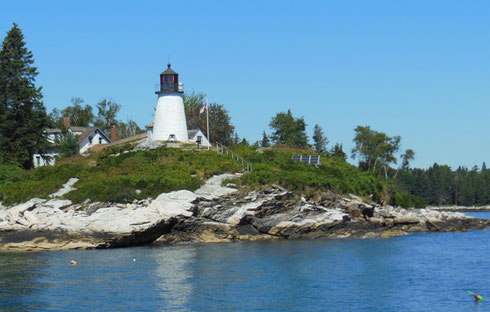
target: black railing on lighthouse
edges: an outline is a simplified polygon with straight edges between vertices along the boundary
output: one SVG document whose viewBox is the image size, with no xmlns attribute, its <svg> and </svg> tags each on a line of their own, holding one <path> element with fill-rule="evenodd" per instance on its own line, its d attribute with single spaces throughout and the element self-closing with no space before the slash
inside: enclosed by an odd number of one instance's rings
<svg viewBox="0 0 490 312">
<path fill-rule="evenodd" d="M 216 149 L 219 154 L 231 156 L 231 158 L 235 160 L 239 163 L 241 163 L 243 169 L 247 172 L 251 172 L 253 171 L 253 167 L 252 163 L 251 163 L 232 151 L 222 144 L 218 142 L 216 142 Z"/>
</svg>

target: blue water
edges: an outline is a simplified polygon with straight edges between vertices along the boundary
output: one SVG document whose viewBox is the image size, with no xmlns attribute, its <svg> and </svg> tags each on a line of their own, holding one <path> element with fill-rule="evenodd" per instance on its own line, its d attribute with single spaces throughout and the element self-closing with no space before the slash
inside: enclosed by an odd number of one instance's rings
<svg viewBox="0 0 490 312">
<path fill-rule="evenodd" d="M 167 247 L 146 247 L 105 250 L 42 252 L 0 252 L 0 311 L 287 311 L 490 311 L 490 236 L 488 231 L 471 231 L 463 233 L 427 233 L 387 239 L 310 240 L 208 244 L 197 244 Z M 466 290 L 479 292 L 485 299 L 477 305 Z M 479 217 L 490 218 L 490 213 L 477 213 Z M 79 263 L 75 266 L 69 265 L 72 258 Z"/>
</svg>

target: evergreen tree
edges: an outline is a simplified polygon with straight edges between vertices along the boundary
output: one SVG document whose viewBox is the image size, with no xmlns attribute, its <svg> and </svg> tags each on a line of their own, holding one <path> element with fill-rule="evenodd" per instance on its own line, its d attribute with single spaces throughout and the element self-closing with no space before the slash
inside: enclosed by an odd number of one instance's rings
<svg viewBox="0 0 490 312">
<path fill-rule="evenodd" d="M 308 142 L 308 138 L 305 131 L 306 127 L 306 124 L 303 118 L 294 118 L 290 110 L 286 113 L 282 112 L 273 117 L 269 125 L 274 131 L 271 136 L 271 139 L 277 144 L 281 144 L 295 147 L 299 147 L 304 148 L 309 147 Z"/>
<path fill-rule="evenodd" d="M 486 170 L 487 170 L 487 168 L 485 162 L 483 162 L 481 170 L 482 172 Z"/>
<path fill-rule="evenodd" d="M 331 149 L 330 153 L 335 157 L 339 157 L 345 160 L 346 160 L 347 156 L 345 152 L 343 150 L 343 145 L 338 143 L 336 143 Z"/>
<path fill-rule="evenodd" d="M 56 142 L 59 147 L 59 156 L 60 158 L 64 158 L 72 156 L 78 154 L 79 150 L 78 137 L 72 133 L 67 128 L 63 126 L 61 129 L 62 129 L 61 135 L 56 141 Z"/>
<path fill-rule="evenodd" d="M 265 132 L 264 130 L 263 133 L 263 137 L 261 141 L 260 142 L 260 146 L 263 147 L 270 147 L 270 141 L 266 133 Z"/>
<path fill-rule="evenodd" d="M 4 39 L 0 53 L 0 161 L 18 163 L 27 169 L 33 167 L 33 155 L 36 150 L 43 152 L 48 148 L 48 142 L 43 131 L 50 125 L 42 99 L 41 88 L 35 88 L 35 79 L 38 73 L 37 68 L 33 66 L 34 61 L 32 52 L 27 49 L 21 29 L 15 23 Z"/>
<path fill-rule="evenodd" d="M 314 146 L 315 150 L 319 153 L 325 153 L 327 150 L 326 146 L 328 143 L 328 139 L 324 136 L 322 128 L 317 124 L 314 127 L 314 136 L 313 134 Z"/>
<path fill-rule="evenodd" d="M 239 137 L 237 132 L 234 132 L 234 135 L 232 143 L 234 144 L 238 144 L 240 142 Z"/>
</svg>

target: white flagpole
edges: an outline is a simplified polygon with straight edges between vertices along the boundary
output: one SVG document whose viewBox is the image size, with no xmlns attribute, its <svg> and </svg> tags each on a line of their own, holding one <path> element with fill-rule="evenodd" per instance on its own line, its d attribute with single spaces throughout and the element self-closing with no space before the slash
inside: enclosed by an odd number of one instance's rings
<svg viewBox="0 0 490 312">
<path fill-rule="evenodd" d="M 209 109 L 208 100 L 206 97 L 206 110 L 207 126 L 207 138 L 210 145 L 211 143 L 209 133 L 209 115 L 208 113 Z M 208 145 L 208 151 L 210 147 Z"/>
</svg>

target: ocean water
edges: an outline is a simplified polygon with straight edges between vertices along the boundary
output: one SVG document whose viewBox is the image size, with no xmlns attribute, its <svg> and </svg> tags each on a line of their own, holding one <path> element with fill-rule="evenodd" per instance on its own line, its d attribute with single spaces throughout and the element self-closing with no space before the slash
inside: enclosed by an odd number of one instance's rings
<svg viewBox="0 0 490 312">
<path fill-rule="evenodd" d="M 490 236 L 488 231 L 471 231 L 460 233 L 427 233 L 387 239 L 337 239 L 251 242 L 212 244 L 198 244 L 164 247 L 143 247 L 106 250 L 35 252 L 0 252 L 0 311 L 490 311 Z M 476 304 L 467 290 L 476 291 L 485 298 Z M 489 218 L 490 212 L 471 215 Z M 70 264 L 71 259 L 77 261 L 76 267 Z"/>
</svg>

